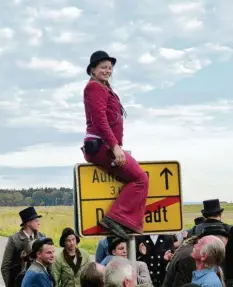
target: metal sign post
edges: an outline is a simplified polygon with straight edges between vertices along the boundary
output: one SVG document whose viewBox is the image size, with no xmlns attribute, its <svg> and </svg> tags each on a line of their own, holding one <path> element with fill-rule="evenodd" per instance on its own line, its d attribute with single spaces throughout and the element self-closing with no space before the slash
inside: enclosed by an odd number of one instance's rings
<svg viewBox="0 0 233 287">
<path fill-rule="evenodd" d="M 136 272 L 137 272 L 136 263 L 136 243 L 135 236 L 130 236 L 129 240 L 127 244 L 127 252 L 129 260 L 130 260 L 135 271 Z M 131 156 L 132 152 L 127 150 L 126 152 L 130 154 Z"/>
<path fill-rule="evenodd" d="M 130 238 L 127 245 L 127 251 L 128 257 L 132 264 L 135 271 L 136 272 L 137 272 L 136 261 L 136 243 L 135 236 L 130 236 Z"/>
</svg>

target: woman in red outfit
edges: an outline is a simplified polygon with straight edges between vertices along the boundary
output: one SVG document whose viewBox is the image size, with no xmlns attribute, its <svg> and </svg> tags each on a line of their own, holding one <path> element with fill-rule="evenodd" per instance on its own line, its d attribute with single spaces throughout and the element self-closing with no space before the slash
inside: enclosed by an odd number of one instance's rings
<svg viewBox="0 0 233 287">
<path fill-rule="evenodd" d="M 107 53 L 103 51 L 98 51 L 91 54 L 90 63 L 87 68 L 87 73 L 91 77 L 84 90 L 84 101 L 86 117 L 86 133 L 83 150 L 85 158 L 88 162 L 100 166 L 107 171 L 121 179 L 125 184 L 120 194 L 105 217 L 101 220 L 100 225 L 106 229 L 123 238 L 128 239 L 128 233 L 143 233 L 143 222 L 146 200 L 148 192 L 148 177 L 133 157 L 122 149 L 123 129 L 123 118 L 126 114 L 118 96 L 113 91 L 109 83 L 109 79 L 112 74 L 112 69 L 116 62 L 115 58 L 109 57 Z"/>
</svg>

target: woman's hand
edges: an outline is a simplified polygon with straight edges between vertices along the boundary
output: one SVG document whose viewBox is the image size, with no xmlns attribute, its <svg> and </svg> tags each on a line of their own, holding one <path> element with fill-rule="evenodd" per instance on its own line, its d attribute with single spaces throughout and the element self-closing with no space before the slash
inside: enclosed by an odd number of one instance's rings
<svg viewBox="0 0 233 287">
<path fill-rule="evenodd" d="M 124 152 L 119 145 L 115 145 L 113 149 L 113 153 L 115 157 L 115 160 L 114 161 L 117 166 L 121 166 L 125 164 L 126 160 Z"/>
</svg>

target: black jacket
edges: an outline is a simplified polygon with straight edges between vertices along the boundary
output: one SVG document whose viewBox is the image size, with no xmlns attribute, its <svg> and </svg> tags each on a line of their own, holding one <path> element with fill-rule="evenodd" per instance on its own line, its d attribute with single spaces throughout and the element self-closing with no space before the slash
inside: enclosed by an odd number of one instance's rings
<svg viewBox="0 0 233 287">
<path fill-rule="evenodd" d="M 226 231 L 229 232 L 230 232 L 231 226 L 227 224 L 222 222 L 222 221 L 215 219 L 209 219 L 207 218 L 204 222 L 191 228 L 192 229 L 188 230 L 188 237 L 191 237 L 196 235 L 200 235 L 202 232 L 205 226 L 214 225 L 223 225 Z"/>
<path fill-rule="evenodd" d="M 177 287 L 182 286 L 187 283 L 190 283 L 192 279 L 192 272 L 197 269 L 196 268 L 195 262 L 192 258 L 191 255 L 193 248 L 194 244 L 193 243 L 189 243 L 186 245 L 182 246 L 178 249 L 177 250 L 173 258 L 168 266 L 167 271 L 162 287 Z"/>
<path fill-rule="evenodd" d="M 147 264 L 151 277 L 153 284 L 156 286 L 155 284 L 158 283 L 158 285 L 162 283 L 164 279 L 166 271 L 167 261 L 163 260 L 164 255 L 167 250 L 173 250 L 174 248 L 174 237 L 171 235 L 159 235 L 156 244 L 154 244 L 149 235 L 144 235 L 146 236 L 137 236 L 136 239 L 136 250 L 137 260 L 145 262 Z M 142 242 L 146 247 L 146 251 L 147 250 L 146 254 L 144 255 L 139 252 L 139 246 Z"/>
</svg>

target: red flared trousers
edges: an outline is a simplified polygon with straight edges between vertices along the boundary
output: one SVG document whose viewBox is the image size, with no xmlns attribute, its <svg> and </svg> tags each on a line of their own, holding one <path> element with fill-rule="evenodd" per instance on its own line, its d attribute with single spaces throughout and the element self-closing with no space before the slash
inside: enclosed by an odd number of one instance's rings
<svg viewBox="0 0 233 287">
<path fill-rule="evenodd" d="M 129 228 L 134 231 L 138 233 L 143 233 L 143 219 L 144 217 L 146 200 L 148 192 L 148 188 L 149 182 L 147 174 L 142 170 L 140 166 L 137 162 L 129 153 L 125 152 L 126 159 L 126 163 L 121 167 L 112 167 L 111 164 L 113 160 L 113 155 L 111 151 L 107 149 L 106 145 L 102 145 L 99 152 L 95 155 L 91 156 L 84 154 L 86 160 L 90 163 L 101 166 L 105 170 L 109 172 L 115 176 L 119 177 L 125 184 L 123 188 L 118 197 L 114 202 L 106 216 L 117 222 L 122 225 Z"/>
</svg>

